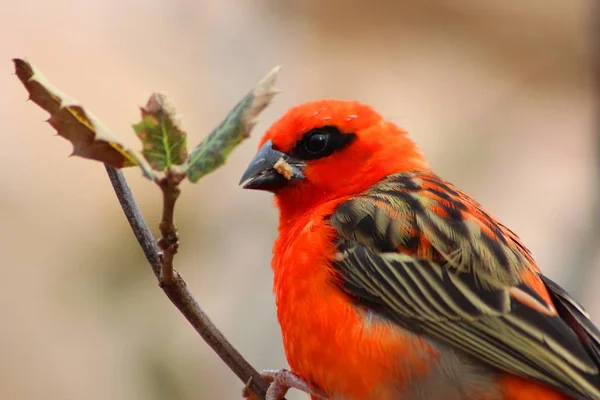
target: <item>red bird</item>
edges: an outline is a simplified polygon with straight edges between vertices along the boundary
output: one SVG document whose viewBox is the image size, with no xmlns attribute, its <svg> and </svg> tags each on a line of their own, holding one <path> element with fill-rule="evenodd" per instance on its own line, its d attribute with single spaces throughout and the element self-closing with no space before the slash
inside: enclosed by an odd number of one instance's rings
<svg viewBox="0 0 600 400">
<path fill-rule="evenodd" d="M 285 351 L 291 370 L 265 372 L 272 380 L 267 399 L 281 399 L 290 386 L 307 392 L 315 399 L 356 400 L 464 400 L 503 400 L 600 399 L 600 333 L 583 309 L 558 285 L 542 275 L 528 250 L 514 233 L 483 209 L 479 203 L 434 173 L 416 144 L 398 126 L 386 121 L 370 107 L 354 101 L 321 100 L 304 104 L 290 110 L 266 132 L 257 154 L 242 177 L 245 188 L 273 191 L 279 212 L 279 235 L 273 249 L 274 290 Z"/>
</svg>

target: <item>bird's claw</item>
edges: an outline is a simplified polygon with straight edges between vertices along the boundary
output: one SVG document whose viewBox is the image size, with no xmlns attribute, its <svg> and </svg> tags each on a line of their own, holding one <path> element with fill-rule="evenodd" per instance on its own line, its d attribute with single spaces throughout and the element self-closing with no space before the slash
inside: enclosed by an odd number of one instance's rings
<svg viewBox="0 0 600 400">
<path fill-rule="evenodd" d="M 263 370 L 260 375 L 271 384 L 270 385 L 266 394 L 265 400 L 282 400 L 290 388 L 293 388 L 323 399 L 328 399 L 325 393 L 318 389 L 313 388 L 303 379 L 291 371 L 284 369 L 278 370 Z M 254 400 L 258 398 L 251 392 L 249 388 L 252 378 L 250 378 L 247 383 L 242 392 L 243 397 L 248 400 Z"/>
</svg>

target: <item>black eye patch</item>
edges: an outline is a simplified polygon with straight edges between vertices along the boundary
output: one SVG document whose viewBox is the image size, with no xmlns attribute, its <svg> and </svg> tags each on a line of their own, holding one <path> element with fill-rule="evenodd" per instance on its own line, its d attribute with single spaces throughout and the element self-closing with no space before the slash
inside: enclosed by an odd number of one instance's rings
<svg viewBox="0 0 600 400">
<path fill-rule="evenodd" d="M 344 134 L 335 126 L 322 126 L 324 127 L 315 128 L 306 133 L 296 144 L 289 155 L 300 160 L 310 160 L 317 159 L 329 156 L 334 152 L 350 144 L 355 139 L 356 135 L 352 133 Z"/>
</svg>

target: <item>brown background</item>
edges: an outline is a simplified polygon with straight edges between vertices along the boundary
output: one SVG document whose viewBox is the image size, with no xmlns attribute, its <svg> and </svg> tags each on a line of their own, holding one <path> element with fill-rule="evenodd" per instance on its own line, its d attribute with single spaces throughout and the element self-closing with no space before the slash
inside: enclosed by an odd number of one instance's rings
<svg viewBox="0 0 600 400">
<path fill-rule="evenodd" d="M 4 127 L 0 152 L 0 232 L 2 277 L 0 284 L 0 399 L 149 399 L 236 399 L 242 386 L 161 294 L 126 224 L 100 164 L 68 156 L 71 146 L 43 123 L 45 113 L 26 101 L 25 91 L 12 73 L 10 58 L 27 56 L 57 86 L 79 100 L 129 143 L 138 145 L 130 126 L 138 117 L 138 109 L 153 90 L 163 90 L 175 100 L 193 146 L 225 116 L 230 107 L 274 65 L 283 65 L 279 87 L 284 91 L 265 113 L 252 138 L 236 151 L 226 167 L 193 186 L 186 183 L 177 212 L 181 236 L 181 252 L 176 262 L 201 304 L 237 347 L 258 368 L 285 367 L 271 291 L 270 250 L 275 235 L 276 215 L 269 194 L 242 191 L 236 184 L 264 129 L 290 106 L 309 99 L 332 97 L 363 100 L 411 132 L 439 173 L 479 199 L 495 215 L 521 236 L 547 274 L 574 290 L 595 318 L 600 321 L 598 237 L 592 211 L 598 207 L 596 119 L 592 56 L 592 0 L 452 1 L 283 1 L 273 0 L 239 1 L 158 0 L 50 1 L 3 1 L 0 22 L 0 115 Z M 148 220 L 156 227 L 160 211 L 159 192 L 135 170 L 126 173 Z M 294 392 L 289 399 L 306 398 Z"/>
</svg>

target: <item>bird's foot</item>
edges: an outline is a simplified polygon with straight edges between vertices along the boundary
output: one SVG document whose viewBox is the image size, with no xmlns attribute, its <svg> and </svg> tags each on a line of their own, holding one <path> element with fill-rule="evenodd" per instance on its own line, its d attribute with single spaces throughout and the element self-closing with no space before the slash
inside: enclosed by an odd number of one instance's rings
<svg viewBox="0 0 600 400">
<path fill-rule="evenodd" d="M 327 399 L 327 395 L 321 390 L 311 387 L 307 382 L 291 371 L 284 369 L 278 370 L 263 370 L 261 374 L 270 384 L 265 397 L 266 400 L 282 400 L 290 388 L 293 388 L 323 399 Z M 242 393 L 243 397 L 246 399 L 251 400 L 256 398 L 249 390 L 249 381 Z"/>
</svg>

